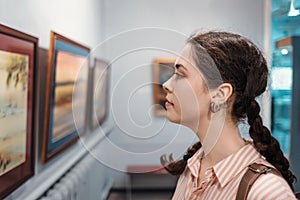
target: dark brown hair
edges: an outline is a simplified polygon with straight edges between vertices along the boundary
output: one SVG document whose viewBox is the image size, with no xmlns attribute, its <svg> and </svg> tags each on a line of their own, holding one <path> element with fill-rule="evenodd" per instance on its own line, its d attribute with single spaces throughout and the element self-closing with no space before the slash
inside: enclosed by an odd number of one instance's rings
<svg viewBox="0 0 300 200">
<path fill-rule="evenodd" d="M 206 80 L 208 87 L 214 87 L 223 82 L 229 83 L 233 86 L 232 107 L 231 116 L 233 121 L 237 123 L 247 118 L 250 128 L 249 133 L 258 152 L 266 158 L 266 160 L 276 167 L 280 172 L 293 191 L 293 182 L 297 179 L 289 169 L 290 165 L 288 160 L 284 156 L 280 148 L 279 142 L 273 137 L 267 127 L 264 126 L 260 114 L 260 107 L 255 98 L 263 93 L 266 89 L 268 81 L 268 69 L 266 60 L 259 49 L 251 41 L 240 35 L 226 32 L 208 32 L 203 34 L 192 36 L 188 41 L 192 46 L 194 60 Z M 182 160 L 169 163 L 165 168 L 173 175 L 178 175 L 183 172 L 187 164 L 187 160 L 193 156 L 195 152 L 201 148 L 201 143 L 199 142 L 188 149 Z M 222 80 L 216 79 L 216 72 L 203 63 L 203 59 L 204 51 L 213 61 L 220 75 Z"/>
</svg>

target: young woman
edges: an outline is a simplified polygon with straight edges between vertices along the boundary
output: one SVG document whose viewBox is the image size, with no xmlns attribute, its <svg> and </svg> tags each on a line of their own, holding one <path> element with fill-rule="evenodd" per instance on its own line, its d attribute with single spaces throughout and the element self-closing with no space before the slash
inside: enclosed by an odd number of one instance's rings
<svg viewBox="0 0 300 200">
<path fill-rule="evenodd" d="M 244 37 L 236 34 L 224 32 L 208 32 L 190 38 L 183 50 L 181 55 L 176 61 L 174 74 L 163 86 L 167 93 L 166 99 L 167 117 L 170 121 L 184 125 L 192 129 L 199 138 L 199 142 L 190 147 L 182 160 L 177 161 L 169 160 L 163 157 L 162 161 L 166 169 L 172 174 L 180 176 L 173 199 L 235 199 L 241 179 L 251 163 L 260 163 L 277 169 L 282 176 L 269 173 L 261 175 L 255 182 L 248 194 L 247 199 L 258 200 L 283 199 L 295 199 L 293 192 L 293 183 L 296 178 L 289 169 L 289 162 L 284 156 L 277 141 L 263 124 L 260 114 L 260 106 L 255 99 L 265 91 L 268 81 L 268 69 L 267 64 L 260 50 L 250 41 Z M 250 127 L 249 131 L 252 141 L 247 141 L 240 136 L 237 124 L 243 120 L 247 120 Z"/>
</svg>

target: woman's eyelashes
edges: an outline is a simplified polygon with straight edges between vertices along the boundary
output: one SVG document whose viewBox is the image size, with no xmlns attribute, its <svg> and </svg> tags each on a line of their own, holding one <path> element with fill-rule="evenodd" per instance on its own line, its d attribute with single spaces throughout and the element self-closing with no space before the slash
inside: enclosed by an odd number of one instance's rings
<svg viewBox="0 0 300 200">
<path fill-rule="evenodd" d="M 178 80 L 179 79 L 180 79 L 184 77 L 183 75 L 177 72 L 175 72 L 174 74 Z"/>
</svg>

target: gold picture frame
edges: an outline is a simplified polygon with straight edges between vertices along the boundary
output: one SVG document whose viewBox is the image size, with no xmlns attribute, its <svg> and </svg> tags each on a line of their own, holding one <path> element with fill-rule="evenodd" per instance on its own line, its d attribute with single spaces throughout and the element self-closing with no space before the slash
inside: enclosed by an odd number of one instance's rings
<svg viewBox="0 0 300 200">
<path fill-rule="evenodd" d="M 79 136 L 85 132 L 86 128 L 85 118 L 87 97 L 88 73 L 88 57 L 90 52 L 89 48 L 78 43 L 51 30 L 51 36 L 48 60 L 47 82 L 46 89 L 45 109 L 44 124 L 43 139 L 42 156 L 41 161 L 44 164 L 50 159 L 63 151 L 78 140 Z M 80 99 L 74 99 L 74 91 L 80 87 L 86 92 L 84 93 Z M 74 109 L 80 109 L 82 119 L 78 120 L 78 121 L 74 119 Z"/>
<path fill-rule="evenodd" d="M 156 116 L 165 116 L 166 114 L 165 104 L 166 100 L 166 93 L 161 85 L 165 82 L 173 75 L 174 71 L 174 64 L 176 60 L 176 58 L 155 58 L 153 61 L 153 94 L 155 107 L 154 111 Z"/>
</svg>

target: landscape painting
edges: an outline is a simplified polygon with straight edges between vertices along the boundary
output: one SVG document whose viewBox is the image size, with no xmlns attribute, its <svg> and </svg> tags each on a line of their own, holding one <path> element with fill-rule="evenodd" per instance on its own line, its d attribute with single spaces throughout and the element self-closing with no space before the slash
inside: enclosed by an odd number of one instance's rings
<svg viewBox="0 0 300 200">
<path fill-rule="evenodd" d="M 77 75 L 79 72 L 82 65 L 85 61 L 85 57 L 79 56 L 74 55 L 63 51 L 58 51 L 57 54 L 56 75 L 55 88 L 55 94 L 53 128 L 52 142 L 55 142 L 71 133 L 76 131 L 76 127 L 74 121 L 72 111 L 72 104 L 76 104 L 76 105 L 84 103 L 77 98 L 72 101 L 73 93 L 74 87 L 75 89 L 75 84 L 80 84 L 80 79 L 77 80 Z M 83 118 L 81 121 L 85 119 L 83 114 Z M 77 105 L 73 107 L 78 107 Z"/>
<path fill-rule="evenodd" d="M 46 92 L 44 125 L 42 157 L 42 163 L 45 164 L 50 159 L 63 151 L 78 140 L 79 136 L 84 132 L 86 125 L 85 121 L 88 78 L 88 70 L 89 48 L 86 47 L 72 40 L 52 31 L 49 51 Z"/>
<path fill-rule="evenodd" d="M 26 146 L 26 136 L 27 114 L 27 95 L 28 89 L 27 85 L 28 81 L 27 79 L 28 73 L 28 56 L 20 54 L 3 51 L 0 50 L 0 145 L 0 176 L 21 164 L 25 162 Z"/>
</svg>

